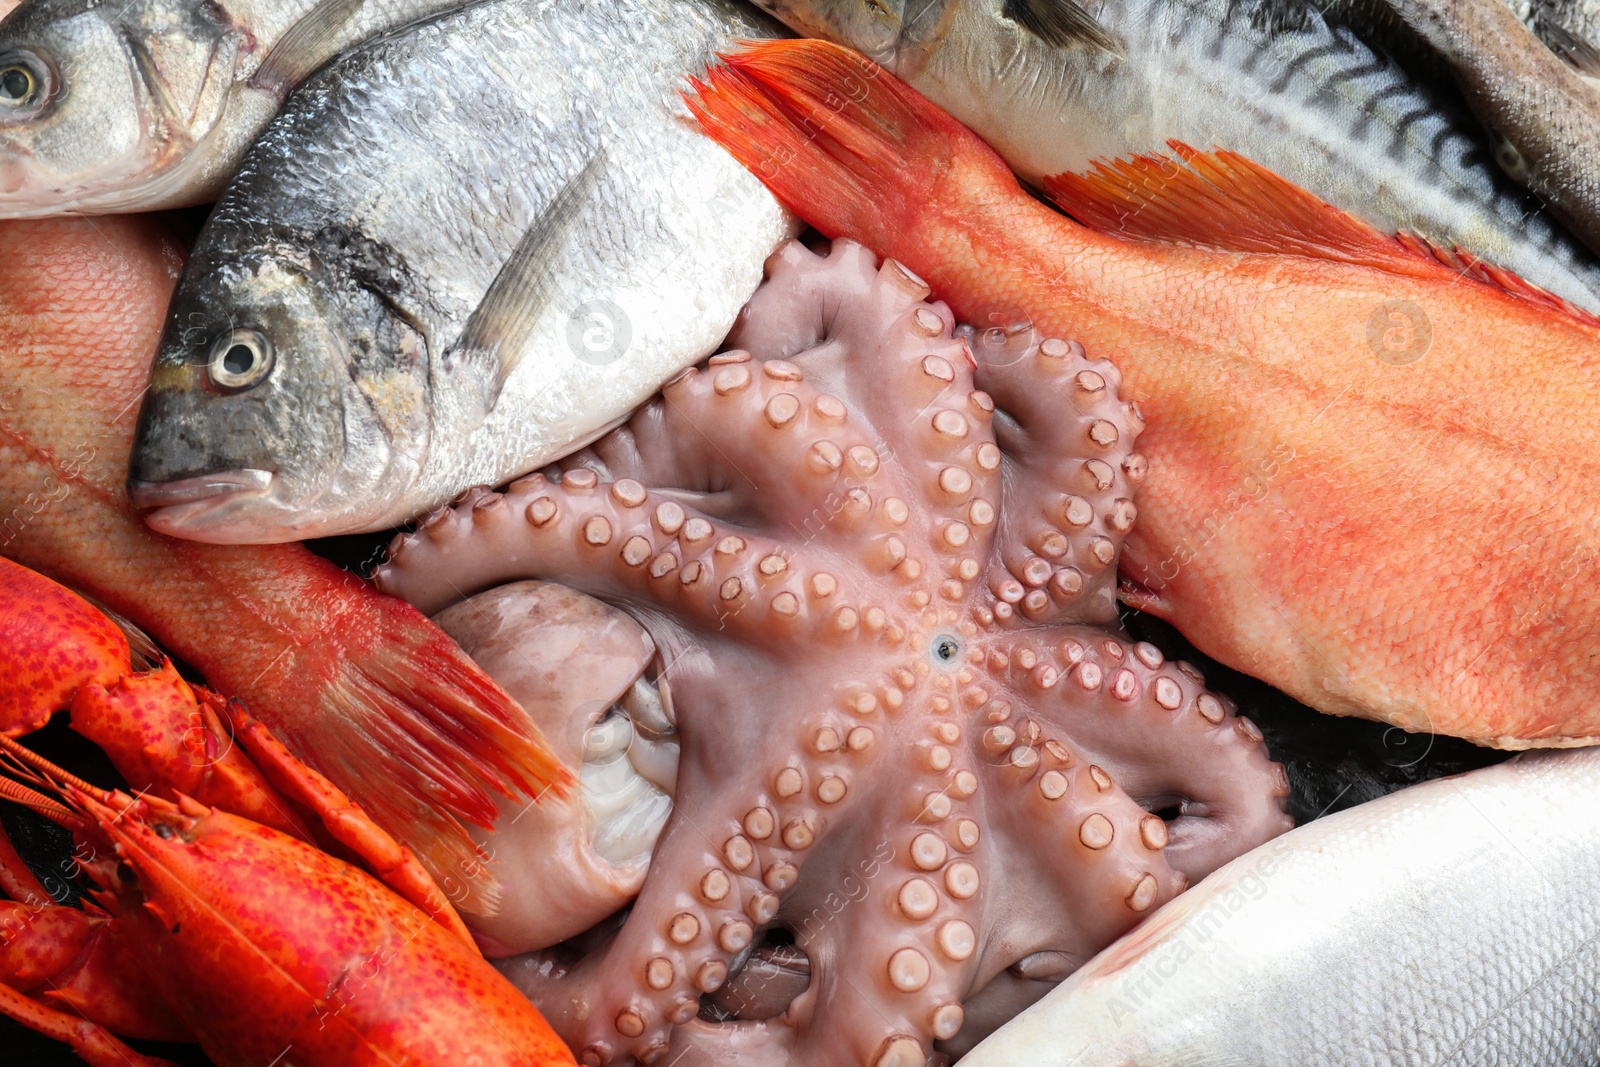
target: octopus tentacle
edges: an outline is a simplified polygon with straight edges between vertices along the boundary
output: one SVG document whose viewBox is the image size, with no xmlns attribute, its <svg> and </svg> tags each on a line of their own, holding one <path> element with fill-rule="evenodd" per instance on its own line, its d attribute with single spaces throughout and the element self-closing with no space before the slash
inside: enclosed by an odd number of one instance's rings
<svg viewBox="0 0 1600 1067">
<path fill-rule="evenodd" d="M 1251 848 L 1293 827 L 1285 810 L 1289 786 L 1282 766 L 1268 759 L 1259 729 L 1238 714 L 1231 699 L 1208 691 L 1199 672 L 1186 663 L 1169 663 L 1154 645 L 1124 641 L 1086 628 L 1073 631 L 1056 649 L 1067 665 L 1057 708 L 1069 716 L 1074 739 L 1148 809 L 1177 807 L 1178 816 L 1166 825 L 1169 861 L 1192 880 L 1200 879 L 1245 848 Z M 1105 714 L 1080 717 L 1086 702 Z"/>
<path fill-rule="evenodd" d="M 1011 725 L 992 726 L 985 738 L 985 747 L 996 755 L 996 776 L 1011 796 L 1003 808 L 1018 830 L 1042 831 L 1050 845 L 1044 849 L 1049 867 L 1062 884 L 1115 888 L 1109 899 L 1091 894 L 1068 909 L 1073 923 L 1087 940 L 1098 940 L 1126 928 L 1129 913 L 1142 914 L 1165 902 L 1188 885 L 1186 876 L 1170 865 L 1164 823 L 1138 805 L 1108 772 L 1083 751 L 1075 752 L 1038 719 L 1024 718 Z"/>
<path fill-rule="evenodd" d="M 815 694 L 823 710 L 803 722 L 791 756 L 768 765 L 758 777 L 733 793 L 738 800 L 711 818 L 675 818 L 660 841 L 649 881 L 631 916 L 605 954 L 585 976 L 596 1007 L 579 1043 L 586 1062 L 600 1064 L 628 1054 L 646 1060 L 670 1044 L 672 1027 L 695 1017 L 700 995 L 714 993 L 764 929 L 774 923 L 798 884 L 813 846 L 836 824 L 854 822 L 862 802 L 852 787 L 877 757 L 872 729 L 858 724 L 872 715 L 860 711 L 859 690 L 843 685 L 833 695 Z M 690 760 L 713 758 L 702 741 L 685 753 Z"/>
<path fill-rule="evenodd" d="M 1006 459 L 1009 494 L 1020 502 L 1043 502 L 1043 507 L 1004 504 L 999 557 L 989 576 L 1001 621 L 1017 617 L 1032 623 L 1086 623 L 1105 625 L 1116 622 L 1117 558 L 1136 517 L 1135 488 L 1143 479 L 1148 465 L 1132 447 L 1144 424 L 1136 407 L 1119 399 L 1121 374 L 1108 360 L 1087 358 L 1080 344 L 1044 337 L 1025 324 L 968 333 L 977 362 L 976 380 L 1004 411 L 996 426 L 996 439 Z"/>
<path fill-rule="evenodd" d="M 797 1067 L 833 1067 L 842 1063 L 870 1067 L 922 1067 L 932 1042 L 955 1037 L 966 1019 L 962 1004 L 980 966 L 980 934 L 984 914 L 976 865 L 957 851 L 941 866 L 931 865 L 929 841 L 943 843 L 943 837 L 928 828 L 901 835 L 893 858 L 887 861 L 863 896 L 833 911 L 822 896 L 811 910 L 828 918 L 797 937 L 797 943 L 813 962 L 812 984 L 790 1007 L 801 1033 L 792 1062 Z"/>
<path fill-rule="evenodd" d="M 387 560 L 372 575 L 380 588 L 433 612 L 490 586 L 531 578 L 559 581 L 593 595 L 651 599 L 714 631 L 758 635 L 779 643 L 804 633 L 845 640 L 862 627 L 884 630 L 883 613 L 851 599 L 824 564 L 785 543 L 716 522 L 671 498 L 662 499 L 633 480 L 602 482 L 591 470 L 568 470 L 558 482 L 538 473 L 519 480 L 501 494 L 479 489 L 429 517 L 417 532 L 396 537 Z"/>
<path fill-rule="evenodd" d="M 872 256 L 848 242 L 837 242 L 828 257 L 817 257 L 792 241 L 768 260 L 769 284 L 758 292 L 728 341 L 766 359 L 783 359 L 803 352 L 807 378 L 841 396 L 856 417 L 877 428 L 876 450 L 884 468 L 894 468 L 893 495 L 881 501 L 896 531 L 884 540 L 896 554 L 907 554 L 899 572 L 911 582 L 927 574 L 929 593 L 913 593 L 906 606 L 920 610 L 932 600 L 960 601 L 980 576 L 998 516 L 1001 454 L 991 436 L 994 402 L 974 386 L 972 353 L 954 333 L 951 313 L 944 304 L 926 301 L 927 286 L 890 260 L 877 267 Z M 864 387 L 848 372 L 862 365 L 874 368 Z"/>
</svg>

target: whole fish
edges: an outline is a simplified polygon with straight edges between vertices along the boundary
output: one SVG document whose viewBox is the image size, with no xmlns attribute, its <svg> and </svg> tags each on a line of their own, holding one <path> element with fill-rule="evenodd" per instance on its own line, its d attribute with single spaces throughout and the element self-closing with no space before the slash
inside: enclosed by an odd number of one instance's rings
<svg viewBox="0 0 1600 1067">
<path fill-rule="evenodd" d="M 1586 1067 L 1600 1058 L 1600 751 L 1532 754 L 1458 777 L 1435 780 L 1312 822 L 1233 861 L 1175 899 L 978 1047 L 962 1061 L 965 1067 L 1323 1067 L 1357 1063 L 1457 1067 L 1480 1063 Z"/>
<path fill-rule="evenodd" d="M 1348 28 L 1330 23 L 1310 0 L 1108 0 L 1084 6 L 1065 0 L 755 0 L 799 31 L 855 47 L 897 74 L 984 138 L 1025 180 L 1036 185 L 1063 174 L 1085 174 L 1094 162 L 1165 150 L 1169 139 L 1236 152 L 1389 233 L 1409 230 L 1449 250 L 1458 246 L 1590 310 L 1600 310 L 1600 264 L 1497 168 L 1482 132 L 1435 91 L 1365 44 Z"/>
<path fill-rule="evenodd" d="M 26 0 L 0 26 L 0 218 L 128 212 L 187 206 L 212 201 L 295 83 L 349 46 L 420 17 L 461 6 L 466 0 Z"/>
<path fill-rule="evenodd" d="M 761 184 L 695 130 L 675 96 L 683 77 L 736 37 L 772 36 L 776 25 L 732 0 L 494 0 L 384 38 L 341 59 L 305 84 L 249 155 L 200 236 L 175 302 L 141 418 L 131 473 L 132 496 L 161 532 L 211 542 L 269 542 L 393 527 L 479 484 L 497 484 L 582 446 L 720 343 L 761 278 L 764 259 L 792 229 L 791 220 Z"/>
<path fill-rule="evenodd" d="M 1081 216 L 1122 232 L 1118 238 L 1078 224 L 1027 195 L 994 151 L 919 94 L 857 54 L 820 41 L 764 44 L 720 67 L 692 102 L 706 126 L 824 236 L 852 238 L 918 272 L 963 321 L 1003 328 L 1023 320 L 1116 362 L 1149 423 L 1138 444 L 1148 460 L 1148 492 L 1122 559 L 1123 599 L 1171 621 L 1202 651 L 1319 709 L 1504 747 L 1579 745 L 1600 740 L 1600 712 L 1589 687 L 1600 636 L 1600 423 L 1590 416 L 1600 389 L 1600 325 L 1492 270 L 1459 271 L 1336 210 L 1237 155 L 1193 153 L 1135 161 L 1051 188 Z"/>
<path fill-rule="evenodd" d="M 174 540 L 150 531 L 129 504 L 123 485 L 136 412 L 184 252 L 156 222 L 130 215 L 96 220 L 56 219 L 0 224 L 0 400 L 0 554 L 60 581 L 134 622 L 195 669 L 217 690 L 240 698 L 300 755 L 351 794 L 382 826 L 414 848 L 464 909 L 492 915 L 498 894 L 493 879 L 482 877 L 466 824 L 492 825 L 499 801 L 569 780 L 519 706 L 422 614 L 298 546 L 219 547 Z"/>
</svg>

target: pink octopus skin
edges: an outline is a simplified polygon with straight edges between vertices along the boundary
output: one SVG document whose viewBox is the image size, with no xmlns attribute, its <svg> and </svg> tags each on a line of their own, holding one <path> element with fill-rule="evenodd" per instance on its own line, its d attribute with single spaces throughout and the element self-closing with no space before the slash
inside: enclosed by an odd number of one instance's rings
<svg viewBox="0 0 1600 1067">
<path fill-rule="evenodd" d="M 522 582 L 493 589 L 446 608 L 432 619 L 521 704 L 541 730 L 553 753 L 577 779 L 581 771 L 585 728 L 597 712 L 614 703 L 646 669 L 656 651 L 647 633 L 624 613 L 558 584 Z M 580 789 L 567 798 L 499 800 L 500 817 L 489 832 L 474 826 L 469 831 L 485 853 L 489 873 L 503 885 L 539 885 L 540 893 L 505 892 L 492 916 L 461 910 L 486 957 L 499 958 L 548 947 L 585 931 L 629 903 L 642 885 L 648 863 L 614 864 L 593 849 L 594 824 Z"/>
<path fill-rule="evenodd" d="M 651 632 L 671 683 L 682 747 L 676 803 L 635 906 L 610 943 L 567 970 L 540 1004 L 586 1064 L 609 1064 L 698 1051 L 680 1062 L 911 1067 L 965 1048 L 1019 1005 L 1015 989 L 986 1000 L 1000 976 L 1060 978 L 1198 877 L 1288 828 L 1286 775 L 1265 753 L 1260 732 L 1192 670 L 1120 631 L 1115 596 L 1118 551 L 1135 518 L 1134 496 L 1147 464 L 1131 449 L 1142 424 L 1111 363 L 1021 326 L 965 339 L 919 279 L 847 241 L 822 257 L 792 241 L 777 252 L 723 353 L 672 381 L 627 424 L 548 475 L 529 475 L 500 494 L 478 489 L 395 542 L 378 584 L 431 612 L 475 590 L 530 576 L 562 582 L 625 608 Z M 698 1018 L 702 996 L 719 990 L 770 926 L 786 927 L 810 960 L 810 982 L 778 1017 L 717 1027 Z M 966 1001 L 989 1005 L 967 1025 Z"/>
</svg>

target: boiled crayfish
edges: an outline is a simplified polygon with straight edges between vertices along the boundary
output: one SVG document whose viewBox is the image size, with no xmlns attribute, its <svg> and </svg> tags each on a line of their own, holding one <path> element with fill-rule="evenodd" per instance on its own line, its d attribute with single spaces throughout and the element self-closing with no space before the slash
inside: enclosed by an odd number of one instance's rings
<svg viewBox="0 0 1600 1067">
<path fill-rule="evenodd" d="M 572 1064 L 572 1059 L 535 1009 L 481 957 L 455 910 L 411 853 L 374 824 L 329 781 L 298 761 L 243 709 L 185 681 L 164 657 L 152 670 L 134 671 L 127 637 L 111 620 L 75 594 L 26 568 L 0 558 L 0 765 L 12 776 L 0 780 L 0 794 L 68 827 L 76 840 L 75 869 L 92 883 L 82 910 L 57 904 L 0 833 L 0 946 L 0 1012 L 66 1043 L 95 1067 L 149 1067 L 166 1062 L 141 1055 L 116 1037 L 197 1041 L 218 1064 L 347 1065 L 377 1063 L 500 1065 Z M 38 728 L 61 709 L 70 709 L 72 726 L 104 749 L 134 792 L 98 789 L 10 739 Z M 363 863 L 371 875 L 317 845 L 318 836 Z"/>
</svg>

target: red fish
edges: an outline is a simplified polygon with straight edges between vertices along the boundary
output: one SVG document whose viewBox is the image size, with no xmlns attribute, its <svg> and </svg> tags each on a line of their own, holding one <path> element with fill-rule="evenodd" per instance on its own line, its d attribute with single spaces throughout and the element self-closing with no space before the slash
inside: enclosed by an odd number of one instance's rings
<svg viewBox="0 0 1600 1067">
<path fill-rule="evenodd" d="M 689 102 L 705 128 L 819 231 L 860 241 L 921 274 L 965 321 L 998 326 L 1029 319 L 1047 334 L 1074 338 L 1118 364 L 1150 424 L 1139 444 L 1149 461 L 1148 490 L 1122 563 L 1128 602 L 1171 620 L 1202 650 L 1318 708 L 1510 748 L 1585 744 L 1600 740 L 1600 711 L 1588 684 L 1600 643 L 1600 418 L 1600 329 L 1594 320 L 1500 271 L 1381 234 L 1238 156 L 1174 148 L 1174 158 L 1142 157 L 1046 184 L 1083 226 L 1030 197 L 986 144 L 901 82 L 856 54 L 818 41 L 759 44 L 698 81 Z"/>
<path fill-rule="evenodd" d="M 419 612 L 297 545 L 220 547 L 170 539 L 148 530 L 127 500 L 124 485 L 135 418 L 184 252 L 158 223 L 145 217 L 7 222 L 0 231 L 0 473 L 0 553 L 86 594 L 129 619 L 203 674 L 212 688 L 240 699 L 301 757 L 349 792 L 379 824 L 415 849 L 458 905 L 478 914 L 493 914 L 498 888 L 484 872 L 463 824 L 490 825 L 497 816 L 496 797 L 533 796 L 570 780 L 522 709 Z"/>
</svg>

